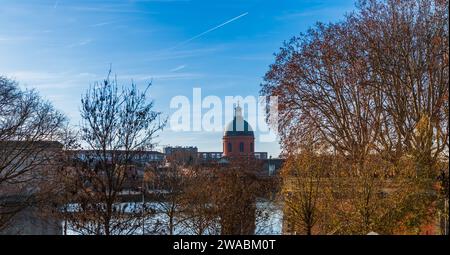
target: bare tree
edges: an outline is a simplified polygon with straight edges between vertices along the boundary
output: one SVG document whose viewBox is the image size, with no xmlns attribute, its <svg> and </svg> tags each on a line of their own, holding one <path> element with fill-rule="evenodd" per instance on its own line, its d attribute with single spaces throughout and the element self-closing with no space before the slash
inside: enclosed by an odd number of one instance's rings
<svg viewBox="0 0 450 255">
<path fill-rule="evenodd" d="M 179 216 L 183 227 L 183 233 L 200 235 L 209 234 L 254 234 L 258 231 L 262 232 L 266 231 L 264 223 L 267 223 L 270 213 L 267 208 L 269 203 L 259 203 L 264 198 L 270 199 L 269 193 L 275 189 L 273 183 L 262 176 L 262 163 L 256 159 L 244 157 L 245 158 L 233 158 L 227 159 L 227 162 L 197 162 L 197 164 L 184 168 L 184 186 L 181 204 L 182 206 Z M 255 227 L 259 224 L 259 228 Z"/>
<path fill-rule="evenodd" d="M 183 211 L 182 209 L 183 225 L 186 233 L 200 235 L 211 234 L 215 235 L 220 234 L 220 226 L 219 217 L 217 213 L 217 209 L 214 198 L 216 172 L 218 168 L 218 165 L 214 163 L 208 163 L 204 164 L 198 163 L 190 167 L 186 175 L 186 183 L 183 195 Z"/>
<path fill-rule="evenodd" d="M 360 2 L 360 12 L 357 16 L 357 23 L 355 27 L 368 54 L 367 60 L 371 68 L 374 84 L 384 95 L 383 110 L 383 136 L 380 136 L 380 142 L 386 150 L 392 151 L 401 156 L 403 152 L 409 153 L 413 150 L 420 154 L 420 158 L 426 157 L 427 164 L 432 164 L 440 157 L 446 147 L 448 152 L 448 18 L 448 1 L 378 1 L 372 0 Z M 420 141 L 425 137 L 418 137 L 414 135 L 417 125 L 426 118 L 429 122 L 427 128 L 430 133 L 426 141 Z"/>
<path fill-rule="evenodd" d="M 314 150 L 303 150 L 300 154 L 294 155 L 287 159 L 283 167 L 282 175 L 284 180 L 282 193 L 284 200 L 285 212 L 285 232 L 310 235 L 314 233 L 321 233 L 317 225 L 324 217 L 326 213 L 325 208 L 326 199 L 323 198 L 329 194 L 327 191 L 330 187 L 321 183 L 326 181 L 327 168 L 329 168 L 329 162 L 325 156 L 315 154 Z"/>
<path fill-rule="evenodd" d="M 220 220 L 220 226 L 221 234 L 226 235 L 235 234 L 240 235 L 245 234 L 250 235 L 255 233 L 257 221 L 263 221 L 267 216 L 262 209 L 257 207 L 258 199 L 266 195 L 267 190 L 271 188 L 264 180 L 261 174 L 262 170 L 262 163 L 253 157 L 232 157 L 228 159 L 228 163 L 224 164 L 220 164 L 215 167 L 212 192 L 213 200 L 217 215 Z"/>
<path fill-rule="evenodd" d="M 54 109 L 52 105 L 44 100 L 34 90 L 21 90 L 16 82 L 7 78 L 0 76 L 0 229 L 6 226 L 12 217 L 26 207 L 35 206 L 41 202 L 43 193 L 49 194 L 52 181 L 51 176 L 60 167 L 57 159 L 61 148 L 59 141 L 62 128 L 66 121 L 65 117 Z"/>
<path fill-rule="evenodd" d="M 179 234 L 182 228 L 182 224 L 184 220 L 182 212 L 183 212 L 183 203 L 186 184 L 186 180 L 189 176 L 187 174 L 188 170 L 192 167 L 191 161 L 186 161 L 186 154 L 182 152 L 176 152 L 166 157 L 166 166 L 152 167 L 149 171 L 149 182 L 151 185 L 155 200 L 157 217 L 157 222 L 154 223 L 155 232 L 159 234 L 168 234 L 170 235 Z"/>
<path fill-rule="evenodd" d="M 80 134 L 83 146 L 88 150 L 76 153 L 75 162 L 72 168 L 70 191 L 74 193 L 72 212 L 67 214 L 68 219 L 74 230 L 86 234 L 127 234 L 136 233 L 142 223 L 142 217 L 147 217 L 152 211 L 146 204 L 121 200 L 126 188 L 125 184 L 130 172 L 136 167 L 134 160 L 136 152 L 150 148 L 154 145 L 154 139 L 158 131 L 162 130 L 165 124 L 165 120 L 161 120 L 161 113 L 153 110 L 154 102 L 148 100 L 147 92 L 150 85 L 141 93 L 133 83 L 130 87 L 118 87 L 117 79 L 110 76 L 111 71 L 103 82 L 94 84 L 82 98 L 81 115 L 82 121 Z"/>
<path fill-rule="evenodd" d="M 412 175 L 413 181 L 408 183 L 417 189 L 410 192 L 407 198 L 415 203 L 416 207 L 422 207 L 421 211 L 414 212 L 432 225 L 435 219 L 425 216 L 427 211 L 434 211 L 437 197 L 433 188 L 443 163 L 448 160 L 448 96 L 449 90 L 448 81 L 449 57 L 448 44 L 448 1 L 417 1 L 366 1 L 360 3 L 360 12 L 357 16 L 358 24 L 356 28 L 368 53 L 367 61 L 371 67 L 374 85 L 384 96 L 383 106 L 383 123 L 377 146 L 383 152 L 382 156 L 389 155 L 388 160 L 395 163 L 407 157 L 414 162 Z M 415 221 L 421 221 L 414 217 L 409 217 Z"/>
</svg>

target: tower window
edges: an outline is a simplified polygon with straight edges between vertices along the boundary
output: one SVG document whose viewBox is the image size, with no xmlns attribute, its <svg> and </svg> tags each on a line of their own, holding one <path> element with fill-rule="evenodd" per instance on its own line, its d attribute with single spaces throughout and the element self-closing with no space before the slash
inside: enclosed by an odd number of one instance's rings
<svg viewBox="0 0 450 255">
<path fill-rule="evenodd" d="M 239 144 L 239 148 L 240 152 L 244 152 L 244 143 L 242 142 Z"/>
<path fill-rule="evenodd" d="M 252 142 L 250 145 L 251 148 L 251 152 L 255 151 L 254 150 L 254 144 Z"/>
<path fill-rule="evenodd" d="M 228 143 L 227 147 L 228 145 L 228 152 L 232 152 L 232 144 L 230 143 Z"/>
</svg>

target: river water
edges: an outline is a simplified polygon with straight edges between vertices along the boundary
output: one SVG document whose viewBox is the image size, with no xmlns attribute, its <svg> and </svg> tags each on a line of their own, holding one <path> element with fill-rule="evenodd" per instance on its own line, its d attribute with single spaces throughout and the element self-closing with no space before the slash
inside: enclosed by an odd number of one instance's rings
<svg viewBox="0 0 450 255">
<path fill-rule="evenodd" d="M 257 202 L 256 206 L 257 210 L 256 226 L 255 233 L 257 235 L 280 235 L 282 232 L 282 220 L 283 214 L 280 205 L 272 202 Z M 144 224 L 146 229 L 154 229 L 158 228 L 158 231 L 153 234 L 168 234 L 161 226 L 167 225 L 168 219 L 167 215 L 158 211 L 162 205 L 159 203 L 149 202 L 145 205 L 155 209 L 156 213 L 146 218 Z M 176 224 L 174 230 L 174 234 L 179 234 L 190 235 L 195 234 L 185 226 L 189 225 L 189 221 L 186 221 L 182 224 Z M 68 223 L 66 235 L 79 235 L 80 233 L 75 230 Z M 133 234 L 139 235 L 143 232 L 141 228 L 138 228 Z M 219 233 L 209 232 L 207 230 L 205 234 L 217 234 Z M 134 206 L 140 206 L 143 204 L 137 203 L 133 203 Z M 152 233 L 146 230 L 146 234 L 152 234 Z M 74 208 L 77 206 L 73 205 L 70 207 Z"/>
</svg>

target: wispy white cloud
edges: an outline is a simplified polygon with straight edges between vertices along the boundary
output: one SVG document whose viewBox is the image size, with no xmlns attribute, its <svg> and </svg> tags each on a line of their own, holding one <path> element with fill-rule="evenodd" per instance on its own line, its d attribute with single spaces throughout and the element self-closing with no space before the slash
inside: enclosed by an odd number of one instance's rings
<svg viewBox="0 0 450 255">
<path fill-rule="evenodd" d="M 90 27 L 102 27 L 108 25 L 116 23 L 114 21 L 110 21 L 108 22 L 101 22 L 90 25 Z"/>
<path fill-rule="evenodd" d="M 95 7 L 79 6 L 73 6 L 68 8 L 76 11 L 87 12 L 94 12 L 113 13 L 132 13 L 151 14 L 155 14 L 155 12 L 144 11 L 136 9 L 134 9 L 122 6 L 116 6 L 112 5 L 114 6 L 99 6 Z"/>
<path fill-rule="evenodd" d="M 204 76 L 203 74 L 195 73 L 156 73 L 154 74 L 136 74 L 122 75 L 118 75 L 118 79 L 121 80 L 126 80 L 147 81 L 153 81 L 157 80 L 161 81 L 178 80 L 188 80 L 200 78 Z"/>
<path fill-rule="evenodd" d="M 224 49 L 224 46 L 204 48 L 191 49 L 187 50 L 165 50 L 153 51 L 145 53 L 140 53 L 138 57 L 142 59 L 147 59 L 150 61 L 162 61 L 180 59 L 185 59 L 189 58 L 202 56 L 217 52 Z"/>
<path fill-rule="evenodd" d="M 65 47 L 70 48 L 71 48 L 84 46 L 91 43 L 94 40 L 90 39 L 86 39 L 75 43 L 70 44 Z"/>
<path fill-rule="evenodd" d="M 340 14 L 348 12 L 352 10 L 353 6 L 351 5 L 349 6 L 325 7 L 305 10 L 294 12 L 284 13 L 286 14 L 276 17 L 276 19 L 281 20 L 286 20 L 300 18 L 316 16 L 321 16 L 328 15 L 328 16 Z"/>
<path fill-rule="evenodd" d="M 6 76 L 16 80 L 21 84 L 27 87 L 32 88 L 36 88 L 40 90 L 51 89 L 64 89 L 71 88 L 79 86 L 88 85 L 96 80 L 101 79 L 102 76 L 91 73 L 60 72 L 37 71 L 31 70 L 18 70 L 20 71 L 8 72 L 5 73 Z"/>
<path fill-rule="evenodd" d="M 0 34 L 0 42 L 13 42 L 24 41 L 32 39 L 32 37 L 30 36 L 1 36 Z"/>
<path fill-rule="evenodd" d="M 185 68 L 187 66 L 185 65 L 181 65 L 179 66 L 178 66 L 170 70 L 170 72 L 176 72 L 181 70 Z"/>
<path fill-rule="evenodd" d="M 102 80 L 106 77 L 104 73 L 100 74 L 85 72 L 78 73 L 76 72 L 53 72 L 34 70 L 18 70 L 20 71 L 6 72 L 3 74 L 17 81 L 21 84 L 29 88 L 35 88 L 41 90 L 66 89 L 89 85 Z M 197 73 L 188 73 L 160 73 L 148 74 L 144 73 L 118 74 L 117 77 L 119 81 L 127 82 L 131 80 L 138 81 L 156 81 L 185 80 L 195 79 L 203 77 L 203 74 Z"/>
</svg>

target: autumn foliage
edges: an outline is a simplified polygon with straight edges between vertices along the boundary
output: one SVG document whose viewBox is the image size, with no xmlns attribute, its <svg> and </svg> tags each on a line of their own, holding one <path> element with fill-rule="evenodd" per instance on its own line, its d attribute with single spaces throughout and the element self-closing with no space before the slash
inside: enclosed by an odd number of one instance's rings
<svg viewBox="0 0 450 255">
<path fill-rule="evenodd" d="M 448 169 L 448 93 L 448 1 L 398 0 L 370 1 L 358 1 L 356 12 L 348 14 L 341 22 L 326 24 L 318 23 L 315 27 L 285 43 L 276 56 L 275 63 L 271 65 L 261 89 L 261 94 L 267 96 L 278 96 L 278 124 L 283 152 L 290 161 L 299 161 L 303 172 L 318 167 L 320 161 L 331 158 L 326 181 L 314 181 L 313 193 L 330 189 L 335 198 L 331 202 L 336 204 L 332 211 L 327 212 L 314 209 L 314 216 L 329 218 L 322 226 L 330 224 L 330 228 L 319 233 L 365 234 L 372 231 L 388 234 L 423 233 L 422 227 L 436 222 L 436 212 L 449 210 L 437 205 L 446 199 L 448 208 L 448 196 L 438 196 L 434 188 L 440 174 Z M 306 149 L 319 142 L 320 148 L 306 153 Z M 304 196 L 300 196 L 294 205 L 304 205 Z M 285 179 L 293 178 L 292 171 L 285 171 Z M 313 195 L 319 209 L 321 200 L 319 195 Z M 296 217 L 304 218 L 304 212 Z M 309 174 L 302 183 L 308 182 Z M 292 168 L 292 164 L 284 167 Z"/>
</svg>

